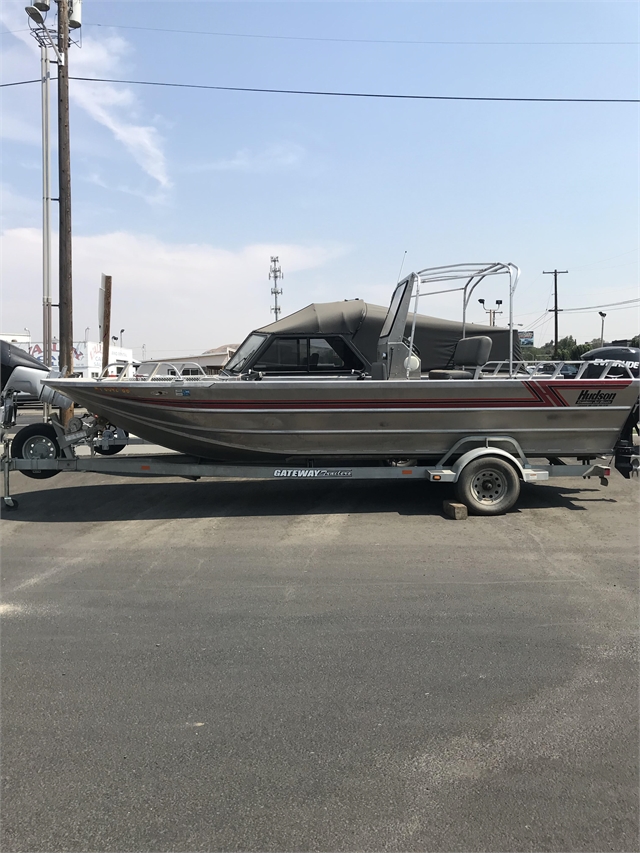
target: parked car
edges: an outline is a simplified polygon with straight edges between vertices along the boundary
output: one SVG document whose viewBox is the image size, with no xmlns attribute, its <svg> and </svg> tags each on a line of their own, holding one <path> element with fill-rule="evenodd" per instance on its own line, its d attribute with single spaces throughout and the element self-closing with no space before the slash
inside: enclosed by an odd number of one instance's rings
<svg viewBox="0 0 640 853">
<path fill-rule="evenodd" d="M 532 366 L 531 369 L 532 374 L 553 375 L 558 368 L 558 362 L 546 362 Z M 579 369 L 578 365 L 570 363 L 565 363 L 561 365 L 558 376 L 563 378 L 570 379 L 574 378 L 577 374 Z"/>
</svg>

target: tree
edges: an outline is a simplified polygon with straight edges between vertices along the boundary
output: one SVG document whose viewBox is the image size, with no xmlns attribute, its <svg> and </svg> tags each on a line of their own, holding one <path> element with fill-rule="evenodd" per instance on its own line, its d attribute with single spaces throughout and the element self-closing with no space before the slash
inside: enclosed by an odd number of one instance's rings
<svg viewBox="0 0 640 853">
<path fill-rule="evenodd" d="M 565 361 L 578 360 L 583 353 L 587 352 L 591 348 L 591 344 L 577 344 L 576 340 L 570 335 L 563 338 L 558 341 L 558 358 Z"/>
</svg>

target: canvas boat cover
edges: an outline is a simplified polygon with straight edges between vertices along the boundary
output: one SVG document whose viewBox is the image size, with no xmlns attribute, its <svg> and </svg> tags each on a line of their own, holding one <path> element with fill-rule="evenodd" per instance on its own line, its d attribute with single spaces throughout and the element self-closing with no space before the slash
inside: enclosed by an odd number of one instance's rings
<svg viewBox="0 0 640 853">
<path fill-rule="evenodd" d="M 261 333 L 282 335 L 293 334 L 345 335 L 349 337 L 370 363 L 376 360 L 378 340 L 388 308 L 355 299 L 328 303 L 314 303 L 276 322 L 258 329 Z M 416 319 L 415 344 L 420 354 L 423 371 L 450 366 L 456 344 L 462 337 L 462 323 L 418 314 Z M 490 360 L 509 360 L 509 329 L 467 323 L 465 336 L 485 335 L 493 339 Z M 513 356 L 515 361 L 522 359 L 518 335 L 514 329 L 513 336 L 514 343 Z M 405 336 L 410 337 L 413 313 L 409 313 Z"/>
</svg>

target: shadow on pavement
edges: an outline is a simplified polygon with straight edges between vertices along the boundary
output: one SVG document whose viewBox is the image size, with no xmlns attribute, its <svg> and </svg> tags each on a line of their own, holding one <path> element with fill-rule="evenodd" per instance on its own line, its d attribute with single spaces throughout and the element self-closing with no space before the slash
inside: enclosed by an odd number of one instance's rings
<svg viewBox="0 0 640 853">
<path fill-rule="evenodd" d="M 454 497 L 453 487 L 447 484 L 432 484 L 425 482 L 346 482 L 218 481 L 207 480 L 198 482 L 126 482 L 42 488 L 23 492 L 13 489 L 11 494 L 20 502 L 17 510 L 3 513 L 4 520 L 24 522 L 84 522 L 184 518 L 319 515 L 350 513 L 391 513 L 401 515 L 442 516 L 443 501 Z M 511 514 L 541 508 L 585 511 L 592 502 L 617 503 L 598 488 L 572 488 L 557 485 L 523 484 L 520 498 Z"/>
</svg>

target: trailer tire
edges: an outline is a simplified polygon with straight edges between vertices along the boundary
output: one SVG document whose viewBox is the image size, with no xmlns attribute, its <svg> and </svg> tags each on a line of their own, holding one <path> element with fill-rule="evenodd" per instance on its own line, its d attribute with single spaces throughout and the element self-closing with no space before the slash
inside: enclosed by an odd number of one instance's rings
<svg viewBox="0 0 640 853">
<path fill-rule="evenodd" d="M 27 425 L 18 432 L 12 442 L 11 453 L 14 458 L 21 459 L 58 459 L 61 454 L 55 429 L 51 424 L 45 423 Z M 21 470 L 25 476 L 35 479 L 46 479 L 54 476 L 60 471 L 54 470 L 45 470 L 39 471 Z"/>
<path fill-rule="evenodd" d="M 497 515 L 505 513 L 514 506 L 520 494 L 520 480 L 513 466 L 507 461 L 499 457 L 485 456 L 472 461 L 463 468 L 455 485 L 455 490 L 458 500 L 466 505 L 470 513 L 476 515 Z"/>
</svg>

